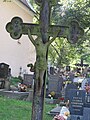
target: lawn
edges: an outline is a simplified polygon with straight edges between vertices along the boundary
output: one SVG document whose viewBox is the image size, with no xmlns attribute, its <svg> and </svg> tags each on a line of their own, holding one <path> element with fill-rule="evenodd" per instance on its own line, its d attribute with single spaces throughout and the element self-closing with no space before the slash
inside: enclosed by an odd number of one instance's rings
<svg viewBox="0 0 90 120">
<path fill-rule="evenodd" d="M 5 98 L 6 97 L 0 97 L 0 120 L 31 120 L 32 103 L 30 102 L 18 100 Z M 45 120 L 52 120 L 52 116 L 51 116 L 46 113 L 55 107 L 55 105 L 47 104 L 46 104 L 45 104 L 44 119 Z"/>
</svg>

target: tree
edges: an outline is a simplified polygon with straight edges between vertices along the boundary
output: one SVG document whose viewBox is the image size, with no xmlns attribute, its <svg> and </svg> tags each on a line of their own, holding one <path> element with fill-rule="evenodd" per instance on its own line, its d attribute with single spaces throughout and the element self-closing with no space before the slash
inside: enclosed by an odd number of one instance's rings
<svg viewBox="0 0 90 120">
<path fill-rule="evenodd" d="M 50 45 L 49 52 L 49 59 L 53 65 L 58 67 L 59 66 L 63 67 L 67 65 L 70 65 L 71 60 L 75 58 L 75 55 L 74 55 L 76 51 L 74 46 L 67 42 L 68 41 L 64 38 L 60 38 L 60 40 L 57 38 L 54 42 L 54 43 Z"/>
<path fill-rule="evenodd" d="M 50 51 L 52 51 L 52 47 L 51 45 L 49 51 L 49 57 L 51 61 L 53 61 L 57 62 L 58 60 L 60 61 L 59 64 L 63 65 L 67 65 L 67 63 L 69 64 L 74 62 L 71 61 L 78 61 L 82 55 L 86 53 L 86 52 L 89 53 L 90 41 L 90 26 L 89 28 L 90 20 L 90 1 L 88 0 L 87 1 L 83 0 L 77 0 L 75 1 L 66 1 L 68 2 L 66 6 L 62 3 L 60 1 L 60 6 L 62 7 L 59 7 L 59 5 L 55 6 L 52 10 L 52 15 L 51 17 L 53 24 L 68 24 L 69 21 L 74 19 L 78 21 L 79 21 L 79 22 L 84 29 L 84 34 L 83 38 L 79 39 L 79 41 L 75 44 L 74 45 L 67 43 L 69 42 L 64 40 L 66 44 L 62 43 L 64 42 L 61 43 L 61 40 L 57 40 L 57 45 L 55 42 L 53 43 L 54 45 L 53 55 L 51 55 L 52 53 Z M 62 55 L 60 51 L 58 50 L 63 49 L 65 56 Z M 58 53 L 54 51 L 58 51 L 61 55 L 63 56 L 62 57 L 58 56 Z M 65 60 L 70 61 L 65 63 Z M 60 47 L 58 47 L 59 45 L 60 43 Z M 67 50 L 65 49 L 66 47 L 67 49 Z M 62 2 L 64 2 L 63 0 Z M 54 56 L 56 57 L 53 57 Z"/>
</svg>

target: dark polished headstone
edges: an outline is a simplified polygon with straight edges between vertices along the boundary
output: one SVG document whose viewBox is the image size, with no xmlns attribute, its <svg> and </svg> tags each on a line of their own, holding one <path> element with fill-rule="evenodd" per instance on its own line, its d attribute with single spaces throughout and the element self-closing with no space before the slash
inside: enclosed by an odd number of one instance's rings
<svg viewBox="0 0 90 120">
<path fill-rule="evenodd" d="M 85 100 L 85 105 L 83 106 L 90 108 L 90 93 L 86 95 Z"/>
<path fill-rule="evenodd" d="M 83 120 L 90 120 L 90 108 L 86 107 L 85 107 L 83 111 Z"/>
<path fill-rule="evenodd" d="M 66 120 L 84 120 L 83 117 L 84 116 L 76 115 L 71 115 L 69 119 Z"/>
<path fill-rule="evenodd" d="M 53 115 L 59 114 L 61 109 L 61 107 L 59 106 L 53 109 L 49 112 L 48 113 L 48 114 Z"/>
<path fill-rule="evenodd" d="M 66 71 L 70 71 L 70 66 L 66 66 Z"/>
<path fill-rule="evenodd" d="M 67 84 L 67 85 L 65 89 L 65 99 L 69 99 L 69 95 L 71 95 L 67 92 L 69 92 L 69 90 L 77 89 L 77 85 L 76 87 L 75 83 L 71 83 Z"/>
<path fill-rule="evenodd" d="M 0 63 L 0 78 L 7 78 L 9 74 L 9 65 L 5 63 Z"/>
<path fill-rule="evenodd" d="M 69 105 L 71 115 L 81 115 L 82 117 L 83 113 L 83 110 L 85 102 L 85 91 L 83 90 L 70 90 L 68 94 L 69 94 L 70 106 Z"/>
<path fill-rule="evenodd" d="M 54 67 L 50 67 L 50 74 L 53 75 L 54 75 Z"/>
</svg>

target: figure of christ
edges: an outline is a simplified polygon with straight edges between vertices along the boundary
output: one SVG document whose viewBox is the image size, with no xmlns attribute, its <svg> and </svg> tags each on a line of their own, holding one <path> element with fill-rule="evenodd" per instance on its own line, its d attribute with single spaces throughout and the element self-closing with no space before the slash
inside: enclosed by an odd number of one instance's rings
<svg viewBox="0 0 90 120">
<path fill-rule="evenodd" d="M 38 36 L 34 41 L 34 39 L 31 34 L 29 28 L 28 30 L 28 36 L 30 40 L 35 47 L 36 51 L 36 57 L 35 68 L 35 72 L 34 70 L 35 74 L 36 86 L 39 86 L 35 88 L 37 89 L 36 90 L 39 95 L 41 95 L 41 92 L 43 84 L 43 78 L 45 71 L 47 68 L 47 61 L 46 56 L 49 45 L 54 41 L 57 36 L 57 34 L 54 36 L 56 37 L 54 37 L 50 40 L 44 44 L 41 38 L 41 36 Z M 59 34 L 59 31 L 58 32 Z"/>
</svg>

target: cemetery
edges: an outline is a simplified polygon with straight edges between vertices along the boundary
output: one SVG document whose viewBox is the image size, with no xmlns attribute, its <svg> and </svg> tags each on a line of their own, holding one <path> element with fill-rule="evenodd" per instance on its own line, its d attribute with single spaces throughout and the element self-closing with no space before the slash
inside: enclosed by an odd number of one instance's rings
<svg viewBox="0 0 90 120">
<path fill-rule="evenodd" d="M 61 75 L 52 73 L 52 70 L 48 76 L 48 82 L 46 92 L 45 104 L 49 104 L 53 105 L 52 104 L 56 106 L 55 108 L 47 112 L 47 114 L 53 117 L 57 114 L 59 114 L 59 113 L 61 109 L 64 104 L 64 99 L 69 99 L 70 101 L 70 107 L 69 105 L 70 113 L 70 118 L 69 116 L 68 120 L 90 120 L 89 112 L 90 110 L 90 95 L 88 92 L 87 94 L 85 90 L 80 90 L 79 89 L 76 83 L 74 83 L 71 81 L 69 81 L 66 87 L 64 86 L 66 88 L 63 88 L 63 82 L 64 82 L 62 77 L 61 76 Z M 0 63 L 0 80 L 1 85 L 0 92 L 0 96 L 4 96 L 11 99 L 15 99 L 27 101 L 32 101 L 33 99 L 33 75 L 31 74 L 24 74 L 23 84 L 29 86 L 30 90 L 28 91 L 19 91 L 18 88 L 19 87 L 15 88 L 10 87 L 10 80 L 9 82 L 10 76 L 10 71 L 9 65 L 8 65 L 4 63 Z M 83 80 L 82 84 L 82 88 L 84 89 L 85 86 L 87 82 L 90 83 L 90 79 L 88 78 L 84 80 Z M 4 83 L 7 81 L 9 81 L 8 83 Z M 65 80 L 68 81 L 68 80 L 69 79 Z M 48 95 L 51 94 L 51 96 Z"/>
<path fill-rule="evenodd" d="M 89 83 L 90 83 L 90 79 L 88 78 L 84 80 L 83 81 L 81 85 L 82 85 L 83 90 L 79 90 L 77 84 L 71 81 L 66 80 L 67 85 L 63 87 L 63 82 L 65 82 L 61 76 L 61 74 L 59 75 L 58 73 L 58 75 L 51 72 L 50 73 L 48 76 L 48 82 L 46 92 L 45 104 L 49 104 L 53 105 L 52 104 L 56 106 L 55 108 L 47 112 L 48 115 L 54 117 L 57 113 L 58 115 L 61 109 L 63 105 L 64 106 L 65 106 L 64 101 L 66 99 L 68 99 L 70 102 L 69 108 L 70 112 L 70 117 L 66 120 L 90 120 L 90 114 L 89 116 L 90 108 L 90 94 L 84 89 L 86 84 Z M 5 64 L 6 63 L 1 63 L 0 66 L 0 70 L 1 70 L 0 74 L 1 78 L 0 79 L 1 81 L 0 96 L 3 96 L 12 99 L 22 100 L 27 101 L 32 101 L 33 97 L 33 75 L 31 74 L 24 74 L 23 84 L 29 86 L 30 90 L 28 91 L 19 91 L 17 87 L 16 89 L 11 87 L 10 88 L 10 83 L 6 85 L 5 85 L 8 78 L 9 83 L 10 75 L 10 70 L 9 65 Z"/>
<path fill-rule="evenodd" d="M 15 120 L 90 120 L 90 59 L 90 55 L 89 51 L 90 43 L 90 19 L 89 12 L 90 3 L 87 1 L 81 0 L 71 1 L 67 0 L 62 1 L 56 0 L 21 0 L 17 1 L 9 0 L 2 0 L 0 7 L 2 10 L 3 16 L 7 16 L 5 18 L 1 16 L 1 37 L 3 41 L 1 46 L 0 69 L 0 119 L 7 120 L 11 120 L 15 118 Z M 16 42 L 12 41 L 13 38 Z M 11 10 L 11 6 L 14 8 Z"/>
<path fill-rule="evenodd" d="M 69 116 L 68 120 L 90 120 L 90 116 L 89 111 L 90 113 L 89 109 L 90 111 L 90 93 L 87 94 L 85 90 L 79 90 L 78 88 L 74 88 L 74 86 L 72 89 L 72 84 L 70 89 L 70 86 L 66 88 L 66 92 L 65 99 L 68 99 L 70 102 L 69 108 L 70 112 L 70 118 Z M 62 107 L 62 104 L 59 104 L 56 108 L 52 109 L 48 114 L 53 115 L 51 116 L 56 116 L 54 115 L 59 114 Z"/>
<path fill-rule="evenodd" d="M 11 79 L 10 81 L 11 77 L 11 72 L 10 74 L 11 70 L 9 67 L 10 66 L 4 63 L 0 63 L 0 95 L 3 96 L 7 97 L 13 99 L 11 98 L 15 99 L 24 100 L 28 99 L 29 93 L 30 95 L 29 100 L 32 101 L 33 94 L 32 96 L 33 90 L 31 88 L 31 86 L 30 86 L 32 83 L 23 83 L 23 85 L 27 85 L 29 86 L 27 89 L 29 88 L 31 90 L 24 90 L 26 89 L 22 88 L 22 91 L 18 86 L 19 83 L 16 84 L 16 86 L 12 86 L 11 83 Z M 21 82 L 20 79 L 19 82 Z M 28 78 L 27 81 L 28 82 Z M 31 80 L 30 82 L 32 82 Z M 25 86 L 21 86 L 23 87 Z"/>
</svg>

